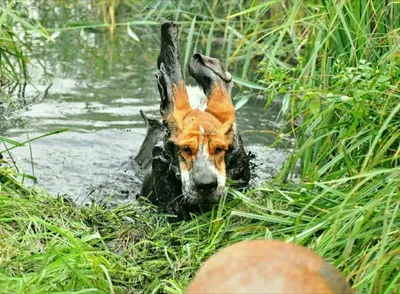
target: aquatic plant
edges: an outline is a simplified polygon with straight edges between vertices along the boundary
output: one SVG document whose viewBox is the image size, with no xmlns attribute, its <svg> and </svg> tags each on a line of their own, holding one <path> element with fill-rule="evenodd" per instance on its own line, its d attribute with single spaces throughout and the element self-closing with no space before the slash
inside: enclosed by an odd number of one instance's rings
<svg viewBox="0 0 400 294">
<path fill-rule="evenodd" d="M 39 26 L 36 26 L 26 20 L 23 14 L 17 5 L 16 1 L 7 1 L 0 5 L 0 88 L 3 93 L 0 97 L 7 93 L 11 92 L 19 83 L 28 81 L 28 75 L 26 66 L 29 61 L 25 53 L 30 49 L 20 37 L 23 31 L 29 35 L 36 33 L 41 36 L 48 38 L 49 37 L 45 30 Z"/>
</svg>

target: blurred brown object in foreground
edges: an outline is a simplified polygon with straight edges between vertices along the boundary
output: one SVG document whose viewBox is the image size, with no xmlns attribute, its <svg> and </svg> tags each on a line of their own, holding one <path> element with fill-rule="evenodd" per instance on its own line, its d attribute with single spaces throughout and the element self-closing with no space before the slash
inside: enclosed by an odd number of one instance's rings
<svg viewBox="0 0 400 294">
<path fill-rule="evenodd" d="M 295 244 L 278 241 L 257 240 L 241 242 L 227 247 L 213 256 L 202 265 L 186 292 L 187 294 L 196 293 L 272 293 L 276 294 L 283 293 L 318 293 L 343 294 L 354 293 L 342 275 L 331 265 L 311 250 Z"/>
</svg>

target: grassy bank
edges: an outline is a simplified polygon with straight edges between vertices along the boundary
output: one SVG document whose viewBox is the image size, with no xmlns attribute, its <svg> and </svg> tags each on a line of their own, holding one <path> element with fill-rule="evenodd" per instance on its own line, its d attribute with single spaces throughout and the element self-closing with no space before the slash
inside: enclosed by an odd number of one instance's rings
<svg viewBox="0 0 400 294">
<path fill-rule="evenodd" d="M 228 203 L 222 203 L 213 211 L 189 222 L 170 224 L 149 205 L 126 205 L 108 209 L 95 204 L 85 208 L 77 208 L 67 200 L 46 195 L 44 191 L 28 190 L 20 185 L 6 169 L 1 169 L 0 216 L 0 261 L 0 287 L 11 293 L 46 293 L 50 292 L 87 293 L 91 292 L 122 293 L 152 292 L 161 293 L 181 293 L 201 263 L 220 248 L 242 240 L 263 238 L 288 240 L 305 245 L 317 251 L 345 273 L 360 293 L 396 293 L 399 283 L 399 229 L 400 225 L 398 189 L 399 168 L 389 170 L 381 170 L 330 181 L 287 185 L 267 184 L 245 194 L 235 191 L 230 192 L 234 199 Z"/>
<path fill-rule="evenodd" d="M 0 170 L 0 292 L 21 293 L 43 293 L 54 292 L 77 293 L 101 292 L 110 293 L 182 293 L 201 263 L 220 248 L 242 240 L 266 238 L 291 241 L 314 249 L 344 273 L 358 293 L 399 293 L 400 285 L 400 167 L 400 116 L 399 21 L 399 4 L 388 1 L 354 1 L 307 1 L 307 5 L 297 1 L 277 1 L 255 2 L 245 7 L 235 1 L 207 5 L 207 1 L 199 1 L 196 19 L 191 12 L 194 8 L 185 2 L 178 8 L 169 3 L 162 9 L 145 8 L 142 14 L 155 19 L 171 13 L 181 20 L 190 37 L 187 47 L 199 46 L 204 38 L 206 51 L 211 49 L 216 38 L 225 40 L 226 63 L 237 60 L 243 62 L 239 77 L 247 78 L 249 63 L 260 58 L 257 83 L 264 89 L 267 104 L 277 97 L 282 100 L 282 116 L 288 123 L 277 140 L 293 135 L 296 143 L 293 152 L 279 174 L 272 182 L 245 192 L 230 190 L 227 197 L 213 211 L 184 223 L 170 223 L 149 204 L 131 204 L 109 208 L 94 204 L 89 207 L 79 208 L 65 198 L 49 196 L 45 191 L 25 188 L 20 182 L 21 176 L 3 164 Z M 0 141 L 8 141 L 0 135 Z"/>
</svg>

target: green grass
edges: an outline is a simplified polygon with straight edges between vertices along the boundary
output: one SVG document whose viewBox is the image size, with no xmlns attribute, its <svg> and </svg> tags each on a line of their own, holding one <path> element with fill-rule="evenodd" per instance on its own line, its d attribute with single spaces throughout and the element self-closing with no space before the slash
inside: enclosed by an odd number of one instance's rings
<svg viewBox="0 0 400 294">
<path fill-rule="evenodd" d="M 242 240 L 266 238 L 291 241 L 308 246 L 326 258 L 347 275 L 359 293 L 395 293 L 399 280 L 400 223 L 398 186 L 400 169 L 396 168 L 327 182 L 315 182 L 311 184 L 295 184 L 287 185 L 267 184 L 245 194 L 231 190 L 233 200 L 228 203 L 223 202 L 211 212 L 188 222 L 170 224 L 148 204 L 120 206 L 110 209 L 94 204 L 86 208 L 77 208 L 70 201 L 46 195 L 44 191 L 26 190 L 13 179 L 14 175 L 5 169 L 1 169 L 0 216 L 1 231 L 0 270 L 0 286 L 10 292 L 46 293 L 51 292 L 87 293 L 91 291 L 123 293 L 132 292 L 181 293 L 201 263 L 220 248 Z"/>
<path fill-rule="evenodd" d="M 108 208 L 95 204 L 88 207 L 76 207 L 64 198 L 47 195 L 45 191 L 25 188 L 20 182 L 21 176 L 4 166 L 0 168 L 0 289 L 14 293 L 46 293 L 50 292 L 81 293 L 97 292 L 116 293 L 182 293 L 201 263 L 220 248 L 247 239 L 279 239 L 304 245 L 318 252 L 345 274 L 358 293 L 400 293 L 400 104 L 399 3 L 394 1 L 359 0 L 355 1 L 286 1 L 285 10 L 281 1 L 252 2 L 248 4 L 236 1 L 201 1 L 193 8 L 194 2 L 182 1 L 177 4 L 161 1 L 155 6 L 145 6 L 138 17 L 145 21 L 154 21 L 171 14 L 183 25 L 182 33 L 190 37 L 181 60 L 186 60 L 193 48 L 202 47 L 210 51 L 216 40 L 221 40 L 226 63 L 239 62 L 242 66 L 235 77 L 252 88 L 266 89 L 267 104 L 277 97 L 283 97 L 282 115 L 288 122 L 278 139 L 293 136 L 295 140 L 294 150 L 278 175 L 272 182 L 245 192 L 229 190 L 229 202 L 224 198 L 214 210 L 188 222 L 170 223 L 148 203 L 130 204 Z M 249 82 L 249 69 L 261 56 L 262 60 L 258 68 L 257 84 Z M 0 136 L 0 140 L 15 146 L 19 144 Z M 135 1 L 127 1 L 137 9 Z"/>
</svg>

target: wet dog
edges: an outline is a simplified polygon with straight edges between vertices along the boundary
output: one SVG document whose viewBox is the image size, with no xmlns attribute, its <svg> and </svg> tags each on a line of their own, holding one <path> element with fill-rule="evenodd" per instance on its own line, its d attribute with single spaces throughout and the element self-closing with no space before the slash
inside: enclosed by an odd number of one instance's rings
<svg viewBox="0 0 400 294">
<path fill-rule="evenodd" d="M 139 165 L 143 175 L 143 184 L 140 194 L 147 197 L 165 211 L 176 215 L 181 219 L 188 218 L 191 212 L 200 212 L 208 209 L 212 203 L 217 203 L 223 193 L 227 177 L 235 180 L 239 186 L 246 186 L 250 177 L 249 158 L 244 149 L 243 144 L 235 124 L 235 110 L 230 97 L 233 85 L 231 75 L 225 71 L 218 60 L 197 53 L 193 55 L 189 67 L 189 72 L 201 87 L 186 86 L 183 80 L 179 58 L 178 41 L 178 26 L 170 21 L 161 26 L 161 49 L 158 59 L 157 82 L 161 99 L 160 110 L 162 121 L 147 118 L 143 112 L 141 113 L 147 125 L 147 135 L 134 161 Z"/>
</svg>

